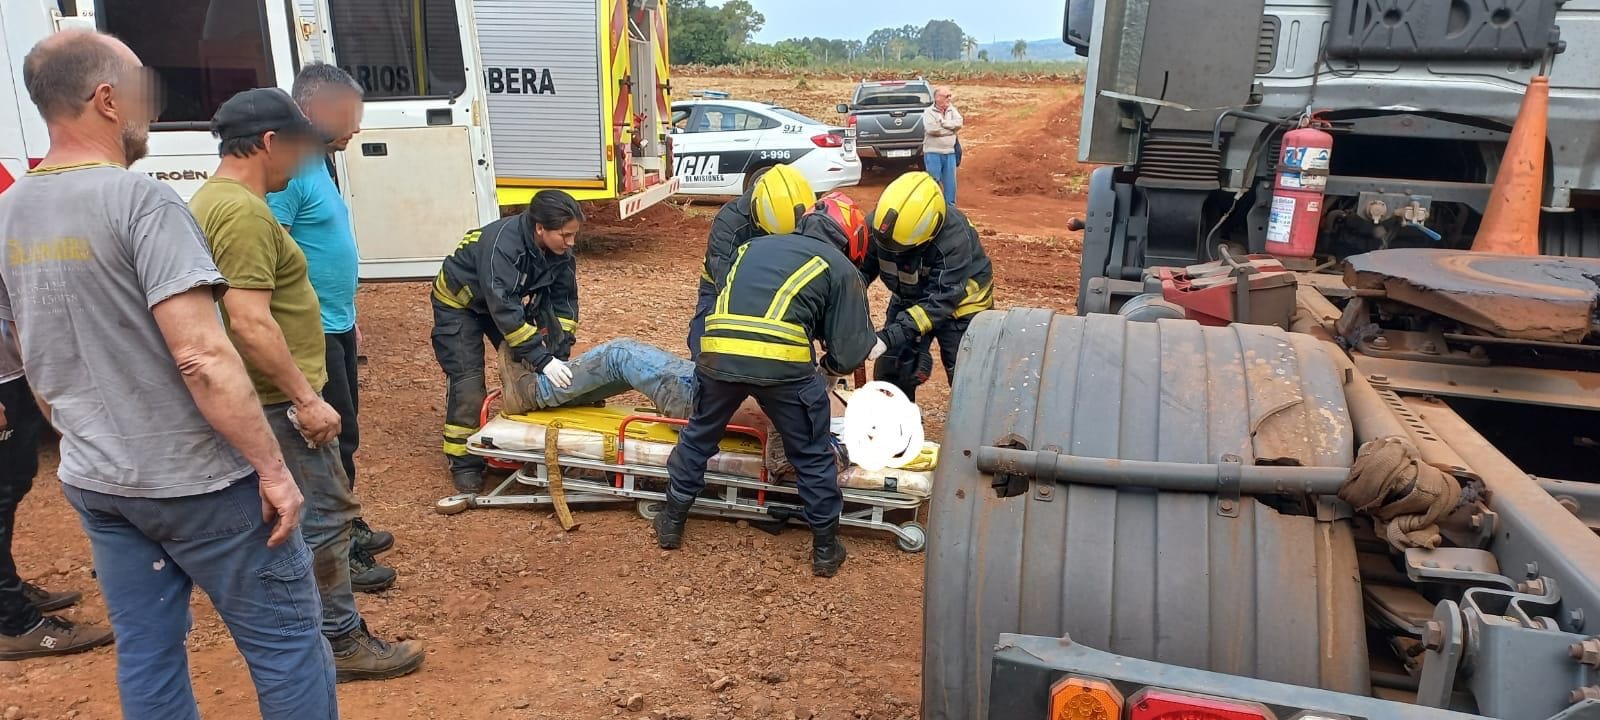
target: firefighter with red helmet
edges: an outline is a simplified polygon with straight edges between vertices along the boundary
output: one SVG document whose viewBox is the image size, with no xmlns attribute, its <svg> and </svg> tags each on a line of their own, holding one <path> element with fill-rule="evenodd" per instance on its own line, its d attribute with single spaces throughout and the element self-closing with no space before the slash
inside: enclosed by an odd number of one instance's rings
<svg viewBox="0 0 1600 720">
<path fill-rule="evenodd" d="M 745 399 L 753 396 L 781 436 L 787 459 L 795 469 L 805 517 L 813 532 L 813 572 L 831 578 L 845 561 L 846 551 L 837 534 L 843 499 L 837 483 L 837 459 L 832 444 L 829 390 L 817 367 L 830 376 L 844 376 L 862 365 L 879 349 L 859 268 L 867 255 L 869 235 L 865 213 L 846 196 L 830 192 L 801 217 L 793 234 L 760 237 L 738 248 L 730 268 L 718 284 L 714 306 L 706 319 L 696 364 L 693 414 L 668 462 L 670 482 L 666 506 L 653 521 L 661 549 L 679 548 L 690 507 L 704 487 L 708 460 L 717 453 L 728 423 Z M 819 360 L 814 354 L 819 341 L 826 351 Z"/>
</svg>

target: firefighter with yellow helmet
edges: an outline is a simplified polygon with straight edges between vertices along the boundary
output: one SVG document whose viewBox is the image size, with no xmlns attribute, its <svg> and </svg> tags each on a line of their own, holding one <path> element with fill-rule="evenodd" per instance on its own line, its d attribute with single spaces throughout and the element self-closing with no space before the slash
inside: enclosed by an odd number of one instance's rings
<svg viewBox="0 0 1600 720">
<path fill-rule="evenodd" d="M 714 219 L 708 240 L 695 313 L 690 325 L 688 343 L 691 359 L 697 359 L 706 318 L 711 312 L 717 297 L 717 286 L 733 264 L 738 250 L 755 238 L 767 235 L 783 235 L 793 233 L 801 216 L 810 210 L 818 200 L 803 174 L 790 165 L 777 165 L 760 175 L 749 192 L 723 206 Z"/>
<path fill-rule="evenodd" d="M 927 380 L 932 370 L 932 345 L 936 340 L 940 347 L 940 358 L 948 380 L 953 374 L 959 346 L 973 316 L 994 306 L 992 267 L 974 227 L 962 213 L 948 205 L 938 183 L 926 172 L 913 172 L 902 175 L 885 189 L 871 218 L 873 242 L 862 272 L 868 283 L 879 277 L 891 293 L 886 322 L 878 334 L 886 349 L 874 366 L 874 378 L 893 383 L 914 399 L 916 387 Z"/>
</svg>

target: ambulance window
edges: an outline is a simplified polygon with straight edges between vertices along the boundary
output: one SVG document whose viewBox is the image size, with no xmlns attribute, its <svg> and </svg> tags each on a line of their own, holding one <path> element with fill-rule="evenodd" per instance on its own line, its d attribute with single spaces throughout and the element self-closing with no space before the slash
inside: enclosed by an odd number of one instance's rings
<svg viewBox="0 0 1600 720">
<path fill-rule="evenodd" d="M 367 100 L 427 97 L 453 97 L 463 92 L 466 86 L 465 72 L 455 0 L 328 0 L 331 16 L 330 25 L 339 65 L 355 77 L 365 90 Z"/>
<path fill-rule="evenodd" d="M 270 47 L 261 0 L 95 0 L 94 7 L 99 28 L 122 39 L 161 80 L 164 100 L 158 123 L 208 123 L 222 102 L 242 90 L 276 85 L 270 59 Z M 82 8 L 88 0 L 79 0 L 77 7 Z"/>
</svg>

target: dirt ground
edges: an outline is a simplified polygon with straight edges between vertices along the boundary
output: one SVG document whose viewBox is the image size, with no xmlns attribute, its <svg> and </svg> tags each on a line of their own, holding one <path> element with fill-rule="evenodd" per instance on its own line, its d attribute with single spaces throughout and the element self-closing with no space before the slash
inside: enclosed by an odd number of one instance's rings
<svg viewBox="0 0 1600 720">
<path fill-rule="evenodd" d="M 826 581 L 809 576 L 809 534 L 795 529 L 775 537 L 727 521 L 691 521 L 685 549 L 671 554 L 655 549 L 647 524 L 630 509 L 579 511 L 582 528 L 564 534 L 548 512 L 510 509 L 437 516 L 431 504 L 451 491 L 438 448 L 444 387 L 428 343 L 428 286 L 423 282 L 362 287 L 359 304 L 369 361 L 362 374 L 362 441 L 357 487 L 372 525 L 395 532 L 398 546 L 382 558 L 401 573 L 394 590 L 360 597 L 360 607 L 376 634 L 421 638 L 430 654 L 423 671 L 401 680 L 340 685 L 343 717 L 466 718 L 915 718 L 919 701 L 923 556 L 900 553 L 885 534 L 849 533 L 850 559 L 840 577 Z M 955 88 L 968 122 L 960 196 L 994 262 L 998 305 L 1072 309 L 1082 238 L 1063 229 L 1067 216 L 1082 212 L 1083 169 L 1075 164 L 1078 88 L 1017 85 Z M 583 344 L 632 335 L 680 352 L 714 202 L 659 206 L 628 222 L 610 220 L 611 208 L 597 208 L 580 253 Z M 44 469 L 21 510 L 15 550 L 23 576 L 52 588 L 84 591 L 86 602 L 64 615 L 73 620 L 104 622 L 105 609 L 91 572 L 89 546 L 54 477 L 55 450 L 46 448 Z M 104 649 L 68 658 L 0 664 L 0 718 L 118 718 L 113 651 Z M 254 693 L 242 660 L 203 595 L 196 593 L 190 658 L 195 691 L 206 718 L 254 718 Z M 830 106 L 848 94 L 847 82 L 702 77 L 678 79 L 680 87 L 729 89 L 741 97 L 774 98 L 821 119 L 835 119 Z M 939 377 L 921 397 L 931 438 L 943 432 L 948 389 Z M 870 203 L 892 176 L 875 172 L 849 194 Z M 872 299 L 881 313 L 885 293 L 877 286 Z"/>
</svg>

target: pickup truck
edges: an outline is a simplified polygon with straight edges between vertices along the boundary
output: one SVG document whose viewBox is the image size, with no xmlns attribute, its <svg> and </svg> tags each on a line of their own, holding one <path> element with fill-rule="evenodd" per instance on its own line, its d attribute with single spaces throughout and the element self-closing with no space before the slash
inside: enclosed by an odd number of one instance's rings
<svg viewBox="0 0 1600 720">
<path fill-rule="evenodd" d="M 933 104 L 933 88 L 928 82 L 919 79 L 899 81 L 863 81 L 855 88 L 851 102 L 837 105 L 837 112 L 848 116 L 846 126 L 857 130 L 857 152 L 866 169 L 886 163 L 913 164 L 921 158 L 924 135 L 922 111 Z"/>
</svg>

